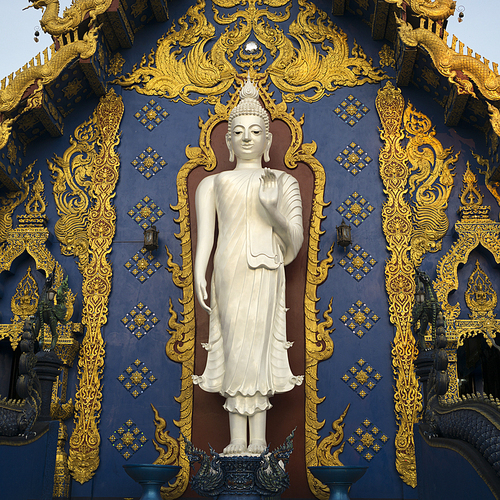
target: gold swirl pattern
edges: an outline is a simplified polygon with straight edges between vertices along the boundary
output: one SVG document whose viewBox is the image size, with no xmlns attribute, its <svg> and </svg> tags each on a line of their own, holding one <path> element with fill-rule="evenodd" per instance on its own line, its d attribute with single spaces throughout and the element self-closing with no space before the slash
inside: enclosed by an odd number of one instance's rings
<svg viewBox="0 0 500 500">
<path fill-rule="evenodd" d="M 346 34 L 334 26 L 325 13 L 306 0 L 298 0 L 300 11 L 296 20 L 291 23 L 288 36 L 275 24 L 288 20 L 292 3 L 282 0 L 266 0 L 266 9 L 258 9 L 255 5 L 263 3 L 256 0 L 248 0 L 248 8 L 224 16 L 214 7 L 214 22 L 229 27 L 218 38 L 208 53 L 204 51 L 206 44 L 215 37 L 215 27 L 208 22 L 204 12 L 205 0 L 198 0 L 179 21 L 179 27 L 173 26 L 165 36 L 158 41 L 156 51 L 152 49 L 147 59 L 143 57 L 139 67 L 134 66 L 132 72 L 115 80 L 117 84 L 147 95 L 157 95 L 171 99 L 179 99 L 188 104 L 194 105 L 203 102 L 216 104 L 218 98 L 233 85 L 238 73 L 229 60 L 253 32 L 258 40 L 269 50 L 274 59 L 264 72 L 283 94 L 283 101 L 290 102 L 301 99 L 307 102 L 314 102 L 341 86 L 352 86 L 380 82 L 388 76 L 379 69 L 375 68 L 356 42 L 350 52 Z M 218 0 L 213 3 L 219 7 L 230 8 L 241 2 L 233 0 Z M 285 6 L 285 13 L 271 12 L 268 8 Z M 313 44 L 319 44 L 327 55 L 320 54 Z M 179 57 L 183 48 L 190 48 L 185 57 Z M 191 93 L 201 94 L 196 98 L 189 97 Z M 305 95 L 305 91 L 312 91 L 313 95 Z M 274 29 L 269 22 L 275 22 Z"/>
<path fill-rule="evenodd" d="M 319 300 L 316 295 L 317 287 L 327 279 L 329 269 L 333 266 L 332 247 L 324 260 L 318 261 L 319 239 L 322 232 L 320 226 L 323 215 L 323 207 L 327 205 L 323 200 L 326 176 L 323 167 L 313 155 L 316 150 L 316 143 L 303 144 L 302 126 L 303 118 L 296 120 L 291 112 L 287 112 L 287 104 L 283 102 L 276 104 L 264 84 L 266 77 L 259 73 L 256 78 L 262 100 L 272 119 L 280 120 L 287 124 L 292 136 L 290 145 L 285 154 L 284 163 L 289 168 L 294 170 L 299 162 L 308 165 L 314 176 L 314 191 L 309 231 L 306 284 L 304 303 L 306 336 L 305 341 L 306 352 L 305 371 L 306 419 L 305 425 L 306 447 L 306 465 L 318 465 L 317 447 L 318 431 L 325 423 L 317 421 L 317 405 L 323 401 L 317 394 L 317 365 L 321 361 L 329 358 L 333 352 L 333 343 L 330 337 L 332 320 L 329 314 L 331 307 L 324 313 L 324 322 L 318 323 L 316 304 Z M 186 147 L 187 161 L 178 172 L 177 179 L 178 204 L 171 208 L 179 212 L 178 222 L 181 230 L 175 235 L 181 242 L 182 265 L 175 264 L 168 248 L 167 268 L 173 275 L 173 283 L 182 289 L 182 321 L 177 320 L 178 316 L 170 302 L 169 332 L 172 336 L 165 347 L 169 359 L 182 363 L 181 386 L 180 396 L 176 400 L 181 404 L 180 419 L 175 422 L 184 437 L 191 439 L 192 423 L 193 385 L 195 325 L 194 303 L 193 268 L 187 183 L 188 175 L 196 168 L 202 167 L 208 172 L 216 167 L 216 157 L 211 145 L 211 134 L 216 125 L 228 119 L 230 111 L 237 103 L 239 94 L 235 91 L 227 105 L 222 105 L 219 99 L 215 106 L 215 113 L 209 112 L 208 120 L 199 123 L 201 129 L 199 147 Z M 183 466 L 173 485 L 162 489 L 162 498 L 178 498 L 186 489 L 189 476 L 189 463 L 185 454 L 183 441 L 179 445 L 179 465 Z M 315 495 L 323 499 L 328 498 L 328 488 L 320 484 L 308 473 L 309 486 Z M 243 79 L 237 78 L 238 85 L 243 85 Z"/>
<path fill-rule="evenodd" d="M 33 3 L 28 7 L 33 7 L 36 9 L 44 9 L 40 25 L 45 32 L 53 36 L 57 36 L 72 30 L 76 30 L 87 14 L 93 23 L 97 16 L 105 12 L 112 5 L 112 0 L 80 0 L 74 1 L 69 7 L 64 10 L 62 17 L 59 17 L 59 0 L 28 0 Z"/>
<path fill-rule="evenodd" d="M 443 38 L 433 32 L 433 21 L 429 20 L 425 28 L 425 19 L 421 18 L 420 28 L 414 28 L 409 24 L 397 18 L 399 36 L 404 44 L 410 47 L 422 46 L 429 54 L 438 72 L 448 79 L 450 83 L 457 86 L 459 94 L 469 94 L 476 97 L 473 84 L 469 79 L 459 79 L 457 73 L 461 72 L 471 79 L 485 98 L 492 100 L 500 100 L 500 77 L 498 73 L 498 64 L 493 63 L 493 71 L 489 67 L 489 61 L 477 54 L 472 55 L 473 51 L 469 49 L 467 55 L 462 54 L 464 43 L 459 42 L 459 54 L 454 50 L 458 39 L 454 36 L 452 40 L 452 48 L 447 47 L 448 33 L 443 29 Z"/>
<path fill-rule="evenodd" d="M 390 4 L 396 4 L 398 8 L 403 8 L 403 4 L 407 4 L 417 16 L 427 17 L 435 21 L 446 19 L 454 14 L 456 6 L 456 1 L 452 0 L 411 0 L 407 1 L 403 0 L 384 0 Z"/>
<path fill-rule="evenodd" d="M 98 134 L 97 143 L 100 149 L 85 171 L 90 181 L 86 184 L 86 196 L 93 198 L 88 213 L 87 229 L 89 248 L 89 261 L 82 269 L 83 278 L 82 289 L 83 301 L 82 324 L 86 326 L 86 333 L 82 343 L 78 363 L 78 385 L 75 397 L 75 427 L 70 439 L 70 453 L 68 465 L 74 479 L 81 483 L 90 480 L 99 464 L 99 455 L 100 435 L 97 427 L 101 411 L 102 388 L 101 384 L 105 352 L 101 329 L 107 321 L 108 303 L 111 288 L 112 268 L 107 259 L 115 231 L 116 212 L 111 203 L 118 178 L 120 162 L 115 149 L 119 142 L 118 129 L 124 110 L 122 99 L 111 89 L 100 101 L 92 117 L 92 127 Z M 61 197 L 56 197 L 57 210 L 67 210 L 61 204 Z M 88 180 L 80 176 L 80 182 Z"/>
<path fill-rule="evenodd" d="M 62 255 L 77 257 L 77 263 L 81 274 L 89 262 L 89 238 L 87 230 L 91 201 L 88 196 L 88 192 L 92 185 L 92 174 L 97 156 L 95 145 L 99 135 L 99 130 L 95 118 L 91 118 L 76 128 L 74 138 L 70 137 L 71 146 L 65 151 L 62 158 L 54 155 L 54 163 L 47 160 L 48 167 L 52 173 L 53 181 L 53 192 L 59 217 L 55 225 L 55 234 L 60 243 Z"/>
<path fill-rule="evenodd" d="M 415 488 L 417 482 L 413 426 L 422 410 L 422 400 L 413 366 L 416 355 L 415 341 L 411 329 L 411 314 L 415 292 L 414 267 L 409 257 L 410 244 L 412 233 L 412 218 L 411 209 L 405 198 L 410 171 L 408 164 L 408 156 L 401 144 L 404 134 L 401 125 L 403 117 L 404 101 L 400 89 L 397 89 L 388 81 L 384 88 L 378 91 L 376 106 L 383 127 L 380 136 L 384 143 L 379 156 L 380 174 L 387 197 L 382 209 L 383 229 L 390 255 L 385 267 L 386 287 L 388 296 L 390 320 L 396 329 L 392 352 L 392 362 L 396 385 L 394 399 L 398 429 L 395 441 L 396 449 L 396 469 L 405 483 Z"/>
<path fill-rule="evenodd" d="M 408 142 L 406 150 L 410 164 L 409 193 L 413 199 L 411 203 L 413 215 L 413 231 L 411 239 L 411 260 L 416 267 L 420 266 L 425 253 L 441 251 L 442 241 L 449 227 L 449 223 L 446 211 L 450 194 L 453 187 L 453 175 L 451 166 L 458 160 L 459 153 L 453 156 L 451 148 L 445 150 L 440 142 L 435 138 L 435 131 L 429 118 L 418 111 L 409 103 L 404 113 L 404 126 Z"/>
</svg>

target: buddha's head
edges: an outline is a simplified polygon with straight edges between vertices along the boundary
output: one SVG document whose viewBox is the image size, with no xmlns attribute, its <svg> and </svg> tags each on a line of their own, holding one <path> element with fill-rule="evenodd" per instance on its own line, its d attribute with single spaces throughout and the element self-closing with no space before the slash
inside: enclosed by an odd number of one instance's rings
<svg viewBox="0 0 500 500">
<path fill-rule="evenodd" d="M 248 77 L 246 82 L 240 92 L 240 101 L 236 107 L 231 111 L 228 122 L 228 131 L 226 135 L 226 143 L 230 153 L 230 161 L 234 161 L 235 155 L 238 159 L 251 160 L 260 159 L 263 155 L 265 162 L 269 161 L 269 152 L 272 141 L 272 135 L 269 131 L 269 118 L 267 112 L 261 105 L 258 99 L 259 95 L 257 87 L 252 83 Z"/>
</svg>

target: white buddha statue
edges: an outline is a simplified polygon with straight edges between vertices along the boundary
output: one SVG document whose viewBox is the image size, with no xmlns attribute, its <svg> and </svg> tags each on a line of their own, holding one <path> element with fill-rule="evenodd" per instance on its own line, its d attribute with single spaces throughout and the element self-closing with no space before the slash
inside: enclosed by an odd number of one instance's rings
<svg viewBox="0 0 500 500">
<path fill-rule="evenodd" d="M 295 258 L 303 243 L 302 207 L 299 186 L 295 178 L 282 171 L 262 167 L 262 157 L 268 163 L 272 136 L 269 130 L 269 117 L 259 102 L 258 88 L 248 78 L 240 93 L 241 100 L 230 114 L 226 139 L 231 161 L 236 157 L 236 169 L 205 177 L 196 190 L 196 206 L 198 237 L 195 260 L 194 279 L 196 296 L 203 309 L 210 313 L 209 342 L 202 346 L 209 352 L 203 376 L 193 376 L 193 381 L 206 391 L 219 393 L 227 399 L 223 407 L 229 412 L 230 442 L 224 449 L 225 454 L 261 453 L 266 447 L 266 411 L 272 407 L 268 399 L 275 394 L 289 391 L 302 383 L 304 377 L 292 375 L 287 352 L 292 344 L 286 340 L 285 273 L 284 267 Z M 218 222 L 218 235 L 210 293 L 210 307 L 206 302 L 208 298 L 206 272 L 214 241 L 216 218 Z M 247 446 L 247 422 L 250 440 Z"/>
</svg>

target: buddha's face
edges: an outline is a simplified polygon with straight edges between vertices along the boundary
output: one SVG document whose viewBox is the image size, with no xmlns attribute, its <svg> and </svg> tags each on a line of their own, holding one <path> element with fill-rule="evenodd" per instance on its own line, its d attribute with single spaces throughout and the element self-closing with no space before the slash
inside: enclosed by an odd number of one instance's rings
<svg viewBox="0 0 500 500">
<path fill-rule="evenodd" d="M 234 118 L 232 122 L 232 126 L 231 133 L 226 136 L 226 140 L 228 148 L 238 159 L 247 160 L 251 160 L 260 159 L 264 154 L 268 153 L 271 143 L 271 134 L 266 134 L 265 123 L 261 117 L 253 115 L 242 115 Z"/>
</svg>

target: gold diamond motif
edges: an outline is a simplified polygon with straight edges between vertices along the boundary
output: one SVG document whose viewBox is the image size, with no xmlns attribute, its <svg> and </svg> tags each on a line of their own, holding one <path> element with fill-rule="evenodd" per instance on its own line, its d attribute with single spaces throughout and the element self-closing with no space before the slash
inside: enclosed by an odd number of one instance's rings
<svg viewBox="0 0 500 500">
<path fill-rule="evenodd" d="M 353 214 L 358 215 L 359 215 L 362 210 L 362 207 L 357 203 L 356 203 L 350 207 L 351 210 Z"/>
<path fill-rule="evenodd" d="M 135 437 L 132 433 L 128 431 L 122 435 L 121 439 L 124 445 L 128 447 L 129 446 L 132 444 L 135 438 Z"/>
<path fill-rule="evenodd" d="M 358 269 L 360 269 L 364 264 L 364 262 L 362 258 L 358 256 L 357 256 L 352 260 L 352 264 Z"/>
<path fill-rule="evenodd" d="M 146 206 L 142 208 L 139 213 L 145 219 L 149 217 L 152 213 L 152 210 L 147 206 Z"/>
<path fill-rule="evenodd" d="M 137 267 L 142 271 L 143 271 L 147 268 L 149 264 L 147 260 L 144 258 L 143 258 L 137 262 Z"/>
<path fill-rule="evenodd" d="M 373 444 L 374 440 L 373 436 L 369 433 L 365 433 L 361 439 L 361 441 L 366 448 L 368 448 Z"/>
<path fill-rule="evenodd" d="M 349 162 L 350 163 L 354 165 L 355 164 L 360 160 L 360 157 L 355 153 L 353 152 L 349 154 L 347 158 Z"/>
<path fill-rule="evenodd" d="M 350 115 L 352 116 L 356 114 L 357 113 L 357 109 L 355 105 L 351 104 L 346 108 L 346 112 Z"/>
<path fill-rule="evenodd" d="M 135 385 L 139 385 L 143 379 L 143 378 L 142 374 L 137 371 L 135 371 L 130 378 L 130 379 Z"/>
<path fill-rule="evenodd" d="M 138 313 L 140 314 L 137 314 L 134 320 L 135 324 L 140 327 L 144 325 L 146 323 L 146 319 L 144 315 L 142 313 Z"/>
<path fill-rule="evenodd" d="M 368 379 L 368 376 L 365 371 L 362 370 L 358 372 L 355 377 L 359 384 L 361 385 L 365 384 Z"/>
<path fill-rule="evenodd" d="M 354 314 L 353 318 L 358 325 L 362 325 L 365 322 L 366 318 L 365 314 L 363 312 L 359 311 Z"/>
</svg>

